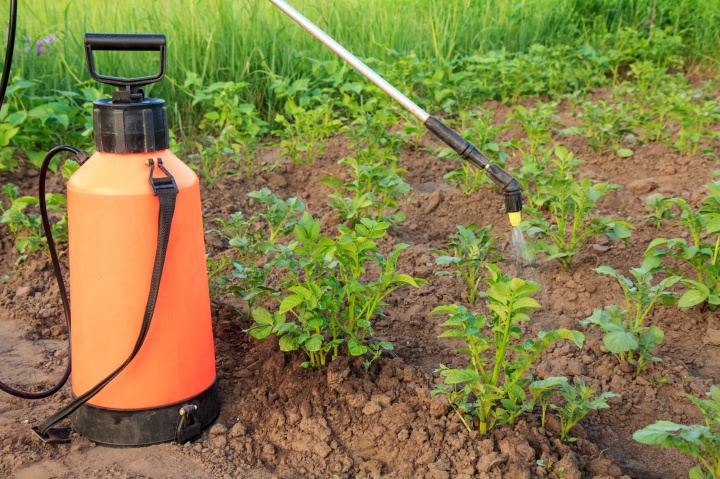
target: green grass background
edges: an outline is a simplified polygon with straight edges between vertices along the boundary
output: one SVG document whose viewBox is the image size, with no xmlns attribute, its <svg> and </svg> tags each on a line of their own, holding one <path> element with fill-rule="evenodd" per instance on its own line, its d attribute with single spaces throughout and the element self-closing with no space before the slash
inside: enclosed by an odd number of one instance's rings
<svg viewBox="0 0 720 479">
<path fill-rule="evenodd" d="M 245 99 L 268 111 L 273 109 L 273 97 L 270 85 L 274 74 L 296 78 L 308 75 L 309 65 L 304 56 L 328 60 L 333 54 L 266 0 L 163 0 L 141 1 L 117 0 L 25 0 L 20 2 L 18 19 L 19 33 L 13 71 L 15 75 L 41 81 L 42 89 L 77 90 L 78 84 L 89 81 L 82 43 L 83 32 L 166 33 L 168 37 L 168 79 L 152 89 L 153 96 L 178 99 L 177 85 L 182 84 L 189 72 L 200 74 L 206 84 L 219 79 L 249 82 Z M 601 48 L 610 41 L 614 32 L 626 27 L 642 29 L 649 26 L 655 0 L 293 0 L 294 6 L 358 56 L 385 59 L 390 51 L 416 54 L 420 59 L 435 58 L 446 60 L 462 55 L 501 49 L 513 52 L 526 50 L 533 43 L 583 45 Z M 684 39 L 687 69 L 699 64 L 715 65 L 720 57 L 720 0 L 658 0 L 653 28 L 670 28 Z M 97 55 L 102 73 L 128 76 L 151 73 L 157 67 L 156 56 L 150 53 L 123 52 L 113 53 L 102 52 Z M 37 55 L 35 41 L 53 34 L 58 38 L 45 54 Z"/>
</svg>

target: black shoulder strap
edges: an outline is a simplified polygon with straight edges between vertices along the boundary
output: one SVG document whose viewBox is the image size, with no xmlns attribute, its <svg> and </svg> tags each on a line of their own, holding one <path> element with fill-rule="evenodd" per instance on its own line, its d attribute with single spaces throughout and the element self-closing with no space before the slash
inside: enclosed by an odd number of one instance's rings
<svg viewBox="0 0 720 479">
<path fill-rule="evenodd" d="M 163 166 L 162 159 L 158 158 L 158 166 L 168 177 L 153 178 L 154 162 L 151 158 L 147 161 L 150 167 L 150 183 L 154 192 L 159 198 L 158 239 L 149 293 L 142 324 L 136 343 L 131 353 L 122 365 L 95 386 L 80 396 L 76 398 L 65 407 L 45 420 L 39 426 L 31 428 L 45 443 L 61 443 L 69 441 L 70 429 L 51 429 L 52 426 L 69 416 L 99 392 L 128 366 L 141 349 L 150 327 L 158 295 L 176 202 L 178 190 L 173 177 Z"/>
</svg>

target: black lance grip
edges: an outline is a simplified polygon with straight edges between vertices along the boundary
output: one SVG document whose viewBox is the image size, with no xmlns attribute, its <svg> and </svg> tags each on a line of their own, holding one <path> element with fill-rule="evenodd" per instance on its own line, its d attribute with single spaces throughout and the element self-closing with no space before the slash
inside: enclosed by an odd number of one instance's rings
<svg viewBox="0 0 720 479">
<path fill-rule="evenodd" d="M 166 36 L 162 34 L 118 34 L 96 33 L 86 33 L 84 39 L 89 73 L 94 80 L 123 88 L 136 87 L 157 82 L 164 77 L 166 64 Z M 128 78 L 100 75 L 95 69 L 95 64 L 93 54 L 94 50 L 101 51 L 160 51 L 160 71 L 155 75 L 142 77 Z"/>
<path fill-rule="evenodd" d="M 500 167 L 490 163 L 489 159 L 472 144 L 439 119 L 433 116 L 429 116 L 425 123 L 426 127 L 451 148 L 461 157 L 486 172 L 489 178 L 501 189 L 504 196 L 507 213 L 515 213 L 522 211 L 522 187 L 515 178 Z"/>
<path fill-rule="evenodd" d="M 92 50 L 129 51 L 159 51 L 166 46 L 166 36 L 163 34 L 119 34 L 97 33 L 86 33 L 84 38 L 86 46 Z"/>
</svg>

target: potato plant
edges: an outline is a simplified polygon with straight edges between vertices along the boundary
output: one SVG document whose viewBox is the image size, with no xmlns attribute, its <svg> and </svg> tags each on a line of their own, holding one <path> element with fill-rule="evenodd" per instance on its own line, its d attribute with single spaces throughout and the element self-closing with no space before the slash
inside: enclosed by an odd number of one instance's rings
<svg viewBox="0 0 720 479">
<path fill-rule="evenodd" d="M 692 279 L 684 277 L 682 282 L 688 289 L 678 301 L 678 306 L 685 309 L 701 304 L 707 304 L 711 310 L 715 310 L 720 303 L 720 265 L 717 260 L 720 252 L 720 181 L 705 185 L 711 195 L 704 199 L 704 204 L 698 211 L 694 211 L 684 200 L 676 198 L 664 200 L 667 207 L 677 207 L 680 211 L 676 224 L 687 228 L 689 239 L 681 238 L 656 238 L 649 244 L 644 256 L 648 258 L 673 258 L 676 264 L 685 264 L 693 270 L 696 276 Z M 668 267 L 673 274 L 682 275 L 680 269 Z"/>
<path fill-rule="evenodd" d="M 622 143 L 625 137 L 633 133 L 633 128 L 637 126 L 638 122 L 631 109 L 626 106 L 626 102 L 609 104 L 601 100 L 595 103 L 586 101 L 582 105 L 582 111 L 576 115 L 584 122 L 580 126 L 572 127 L 562 130 L 566 134 L 574 134 L 579 135 L 586 139 L 591 147 L 597 151 L 614 151 L 616 155 L 622 158 L 633 156 L 632 150 L 622 147 Z"/>
<path fill-rule="evenodd" d="M 494 225 L 489 225 L 484 228 L 480 228 L 475 224 L 471 224 L 466 227 L 457 225 L 457 233 L 451 236 L 448 244 L 449 251 L 438 250 L 434 252 L 440 255 L 436 260 L 436 264 L 445 266 L 450 265 L 454 268 L 454 272 L 443 271 L 435 274 L 439 276 L 451 276 L 460 278 L 466 287 L 469 303 L 474 306 L 477 301 L 477 292 L 483 277 L 486 264 L 493 264 L 503 260 L 500 250 L 492 246 L 499 238 L 490 234 Z"/>
<path fill-rule="evenodd" d="M 219 177 L 232 174 L 244 173 L 247 177 L 251 175 L 256 158 L 257 147 L 263 136 L 269 132 L 269 123 L 261 118 L 259 113 L 253 104 L 241 101 L 241 94 L 248 88 L 248 84 L 243 82 L 216 82 L 205 86 L 197 74 L 190 72 L 180 90 L 192 98 L 192 106 L 200 110 L 202 118 L 197 128 L 203 132 L 181 147 L 195 151 L 187 156 L 194 161 L 190 164 L 212 185 Z"/>
<path fill-rule="evenodd" d="M 0 200 L 0 223 L 7 225 L 11 233 L 15 238 L 15 246 L 22 255 L 18 261 L 25 259 L 29 253 L 44 250 L 47 240 L 44 235 L 40 216 L 27 211 L 28 208 L 39 204 L 38 198 L 30 196 L 19 196 L 18 186 L 7 184 L 2 187 L 2 195 L 10 202 L 9 206 L 4 206 Z M 51 224 L 51 231 L 55 242 L 67 242 L 68 238 L 67 221 L 67 201 L 64 195 L 49 193 L 45 196 L 48 213 L 55 213 L 61 216 L 59 220 Z"/>
<path fill-rule="evenodd" d="M 522 153 L 522 161 L 521 166 L 513 171 L 514 176 L 521 184 L 530 209 L 534 209 L 545 203 L 543 188 L 555 178 L 565 178 L 567 174 L 576 175 L 580 171 L 579 166 L 585 162 L 562 145 L 555 145 L 552 149 L 548 148 L 541 154 Z"/>
<path fill-rule="evenodd" d="M 562 383 L 560 387 L 560 393 L 565 401 L 563 405 L 550 404 L 551 409 L 555 411 L 561 425 L 560 440 L 564 442 L 573 442 L 578 440 L 568 435 L 572 428 L 591 411 L 608 408 L 607 400 L 611 398 L 616 398 L 621 397 L 617 394 L 612 392 L 607 392 L 597 395 L 594 389 L 587 386 L 581 378 L 575 376 L 573 385 L 568 382 Z"/>
<path fill-rule="evenodd" d="M 521 340 L 522 331 L 520 324 L 530 320 L 528 314 L 541 306 L 530 296 L 541 288 L 539 284 L 503 275 L 496 265 L 488 265 L 489 276 L 486 280 L 488 287 L 484 294 L 488 301 L 489 315 L 478 315 L 459 305 L 438 306 L 430 314 L 446 314 L 449 318 L 441 326 L 446 329 L 439 337 L 461 339 L 466 345 L 457 352 L 468 357 L 469 363 L 464 369 L 455 369 L 441 365 L 439 370 L 443 383 L 436 386 L 432 394 L 445 396 L 469 431 L 476 427 L 483 436 L 497 424 L 513 424 L 522 413 L 532 409 L 532 402 L 528 401 L 525 386 L 532 380 L 525 374 L 548 346 L 561 339 L 566 339 L 581 347 L 585 339 L 581 332 L 563 329 L 539 333 L 537 338 Z"/>
<path fill-rule="evenodd" d="M 397 209 L 400 198 L 410 192 L 410 187 L 401 177 L 405 170 L 395 167 L 388 166 L 380 162 L 362 163 L 363 156 L 345 158 L 339 162 L 348 166 L 351 180 L 347 183 L 338 177 L 327 177 L 321 178 L 322 182 L 333 189 L 334 193 L 328 195 L 331 201 L 327 204 L 336 209 L 340 217 L 344 220 L 355 223 L 364 217 L 372 217 L 377 221 L 397 224 L 405 219 L 405 214 Z"/>
<path fill-rule="evenodd" d="M 556 101 L 549 103 L 541 103 L 535 108 L 527 108 L 521 105 L 512 106 L 513 113 L 507 116 L 507 120 L 516 121 L 526 135 L 526 139 L 527 147 L 522 149 L 530 155 L 536 155 L 539 151 L 539 149 L 549 144 L 552 140 L 551 130 L 559 124 L 557 105 Z"/>
<path fill-rule="evenodd" d="M 249 315 L 253 315 L 253 308 L 259 298 L 278 294 L 275 290 L 267 286 L 267 278 L 274 265 L 272 260 L 277 253 L 277 242 L 290 234 L 305 209 L 304 203 L 296 198 L 280 199 L 266 188 L 248 193 L 248 196 L 265 205 L 265 211 L 255 213 L 246 219 L 241 211 L 231 215 L 229 220 L 215 219 L 220 228 L 207 231 L 217 234 L 228 242 L 233 249 L 233 255 L 223 255 L 218 259 L 208 258 L 208 273 L 211 291 L 214 296 L 230 293 L 246 301 Z"/>
<path fill-rule="evenodd" d="M 679 276 L 668 276 L 653 286 L 652 281 L 653 274 L 660 262 L 652 258 L 645 261 L 641 267 L 630 269 L 631 278 L 625 277 L 609 266 L 601 266 L 595 269 L 597 273 L 606 275 L 616 279 L 620 285 L 625 299 L 625 310 L 611 304 L 602 310 L 597 309 L 590 317 L 579 323 L 585 326 L 591 325 L 602 329 L 605 334 L 603 338 L 604 347 L 621 361 L 627 361 L 635 366 L 635 375 L 639 374 L 646 366 L 648 362 L 657 362 L 661 360 L 651 354 L 664 339 L 664 332 L 656 325 L 643 325 L 650 312 L 657 303 L 668 305 L 675 304 L 677 300 L 674 292 L 666 291 L 681 280 Z"/>
<path fill-rule="evenodd" d="M 707 399 L 698 398 L 691 396 L 687 397 L 700 409 L 705 425 L 689 425 L 678 424 L 668 421 L 659 421 L 633 433 L 633 439 L 641 443 L 651 445 L 659 445 L 665 448 L 674 448 L 683 453 L 688 454 L 699 461 L 701 465 L 691 468 L 688 475 L 690 479 L 720 479 L 720 388 L 713 385 L 707 395 Z"/>
<path fill-rule="evenodd" d="M 273 334 L 278 336 L 281 351 L 303 350 L 309 358 L 302 367 L 322 367 L 341 353 L 341 346 L 348 356 L 367 356 L 366 367 L 384 351 L 393 349 L 390 342 L 372 340 L 374 333 L 371 320 L 382 313 L 383 300 L 396 289 L 406 285 L 418 287 L 426 281 L 396 271 L 398 256 L 409 245 L 399 244 L 387 258 L 381 254 L 375 241 L 386 236 L 390 224 L 364 218 L 351 229 L 343 225 L 338 226 L 340 234 L 334 239 L 320 235 L 320 222 L 306 212 L 294 227 L 295 241 L 286 247 L 280 247 L 276 265 L 287 269 L 288 274 L 281 282 L 281 299 L 278 311 L 273 314 L 264 309 L 255 310 L 253 317 L 257 324 L 248 330 L 252 336 L 261 339 Z M 368 269 L 375 272 L 371 278 Z"/>
<path fill-rule="evenodd" d="M 568 382 L 566 377 L 562 376 L 555 377 L 549 377 L 545 379 L 533 381 L 529 386 L 529 391 L 532 395 L 533 401 L 540 403 L 541 409 L 541 426 L 545 428 L 547 408 L 550 404 L 552 399 Z"/>
<path fill-rule="evenodd" d="M 605 196 L 607 192 L 618 188 L 617 185 L 595 182 L 588 177 L 576 182 L 569 172 L 564 178 L 554 177 L 548 184 L 541 186 L 537 207 L 548 207 L 551 217 L 551 221 L 546 220 L 537 210 L 530 212 L 532 216 L 521 225 L 531 238 L 539 238 L 539 240 L 527 242 L 533 255 L 542 252 L 546 254 L 545 261 L 557 260 L 565 271 L 570 268 L 573 258 L 590 239 L 603 234 L 614 240 L 625 240 L 630 237 L 632 226 L 623 220 L 592 217 L 597 202 Z"/>
<path fill-rule="evenodd" d="M 273 85 L 273 89 L 278 97 L 284 100 L 283 113 L 278 113 L 273 120 L 281 127 L 272 132 L 281 138 L 280 146 L 290 158 L 293 163 L 304 163 L 311 162 L 323 154 L 328 139 L 336 133 L 342 125 L 334 109 L 334 102 L 330 101 L 319 91 L 311 89 L 311 80 L 307 78 L 301 78 L 291 82 L 277 78 Z"/>
</svg>

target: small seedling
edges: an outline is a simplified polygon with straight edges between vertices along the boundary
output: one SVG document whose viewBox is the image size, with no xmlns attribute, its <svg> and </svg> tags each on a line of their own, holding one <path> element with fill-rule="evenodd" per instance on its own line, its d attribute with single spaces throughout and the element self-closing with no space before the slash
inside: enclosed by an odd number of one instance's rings
<svg viewBox="0 0 720 479">
<path fill-rule="evenodd" d="M 664 448 L 671 447 L 691 456 L 700 462 L 700 466 L 693 467 L 689 472 L 689 479 L 720 479 L 720 388 L 713 385 L 707 394 L 708 398 L 704 399 L 688 396 L 691 401 L 699 408 L 705 421 L 705 425 L 692 425 L 688 426 L 667 421 L 659 421 L 640 430 L 636 431 L 633 435 L 633 439 L 641 443 L 651 445 L 659 445 Z"/>
<path fill-rule="evenodd" d="M 673 213 L 669 199 L 665 197 L 660 193 L 656 193 L 647 197 L 646 202 L 646 207 L 649 212 L 650 213 L 643 218 L 647 221 L 652 221 L 655 228 L 659 228 L 664 220 L 667 220 L 675 218 L 675 214 Z"/>
<path fill-rule="evenodd" d="M 463 369 L 454 369 L 441 365 L 438 370 L 444 383 L 436 385 L 432 395 L 440 394 L 446 396 L 468 430 L 472 430 L 473 424 L 477 419 L 480 434 L 484 435 L 497 424 L 512 424 L 522 413 L 532 409 L 532 402 L 528 401 L 524 386 L 531 380 L 524 375 L 548 346 L 561 339 L 568 339 L 581 348 L 585 337 L 577 331 L 563 329 L 539 333 L 536 339 L 519 340 L 522 333 L 520 323 L 530 320 L 529 313 L 541 306 L 529 296 L 539 290 L 539 284 L 505 276 L 495 265 L 487 265 L 490 277 L 486 279 L 489 287 L 484 294 L 488 301 L 489 316 L 477 315 L 458 305 L 436 307 L 430 314 L 446 314 L 450 317 L 441 326 L 447 329 L 439 337 L 462 339 L 467 346 L 455 352 L 469 356 L 470 363 Z"/>
<path fill-rule="evenodd" d="M 681 280 L 679 276 L 669 276 L 652 286 L 652 272 L 658 271 L 659 259 L 649 257 L 641 267 L 630 269 L 631 278 L 626 277 L 608 266 L 602 266 L 595 269 L 597 273 L 606 275 L 616 279 L 622 288 L 625 300 L 625 310 L 611 304 L 602 310 L 595 310 L 592 316 L 579 323 L 584 326 L 591 325 L 601 328 L 604 332 L 603 342 L 606 349 L 622 361 L 626 360 L 636 366 L 635 375 L 639 374 L 645 367 L 648 361 L 659 362 L 659 358 L 654 357 L 652 353 L 665 337 L 663 332 L 657 325 L 643 326 L 644 322 L 653 308 L 658 302 L 666 306 L 677 303 L 675 292 L 666 291 Z"/>
<path fill-rule="evenodd" d="M 596 397 L 595 390 L 587 386 L 581 378 L 575 376 L 573 385 L 566 381 L 562 386 L 561 391 L 561 396 L 565 399 L 565 403 L 562 407 L 552 404 L 550 406 L 556 413 L 561 424 L 560 440 L 564 442 L 573 442 L 577 439 L 568 436 L 571 429 L 591 411 L 608 408 L 607 400 L 611 398 L 617 398 L 621 396 L 611 392 L 606 392 Z"/>
<path fill-rule="evenodd" d="M 468 300 L 471 305 L 475 305 L 477 301 L 477 291 L 483 276 L 486 264 L 493 264 L 503 260 L 500 250 L 492 246 L 498 238 L 490 235 L 494 225 L 489 225 L 480 230 L 476 224 L 471 224 L 466 227 L 457 226 L 458 232 L 450 237 L 449 245 L 449 251 L 436 250 L 435 253 L 442 255 L 435 260 L 438 265 L 453 265 L 455 273 L 444 271 L 436 273 L 440 276 L 451 276 L 462 278 L 467 288 L 468 294 Z"/>
<path fill-rule="evenodd" d="M 547 409 L 550 404 L 550 402 L 555 394 L 560 391 L 567 382 L 567 377 L 549 377 L 543 380 L 538 380 L 531 383 L 529 389 L 534 401 L 540 402 L 541 408 L 541 426 L 545 427 Z"/>
</svg>

